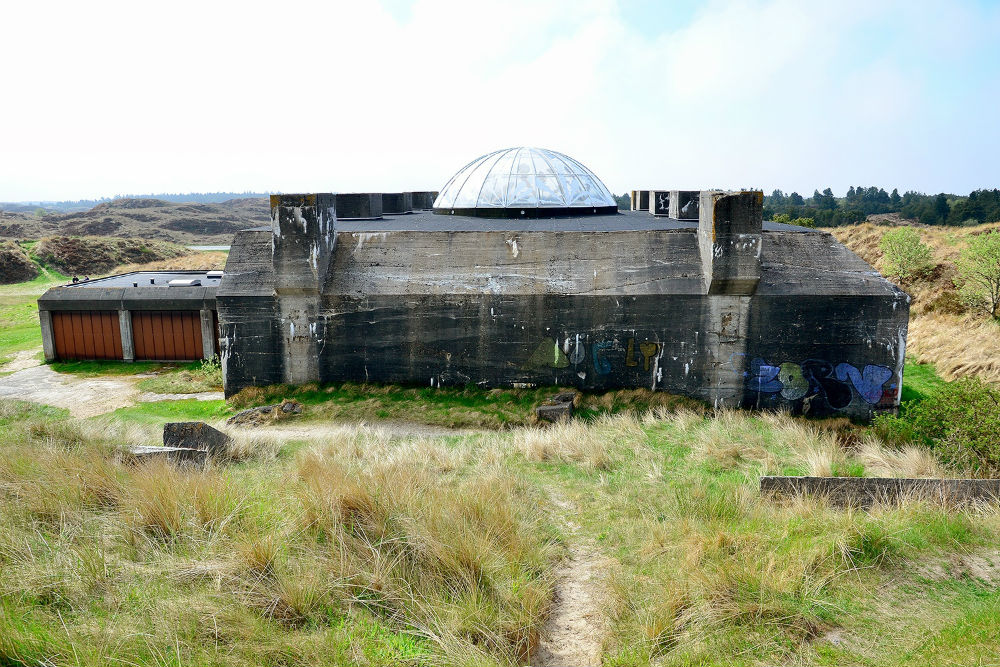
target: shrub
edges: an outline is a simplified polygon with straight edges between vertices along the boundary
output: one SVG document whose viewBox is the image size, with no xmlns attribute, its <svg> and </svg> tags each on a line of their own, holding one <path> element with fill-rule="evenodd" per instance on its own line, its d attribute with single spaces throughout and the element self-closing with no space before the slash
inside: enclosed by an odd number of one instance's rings
<svg viewBox="0 0 1000 667">
<path fill-rule="evenodd" d="M 1000 391 L 976 378 L 963 378 L 947 384 L 931 393 L 918 403 L 907 403 L 903 417 L 881 416 L 876 419 L 876 430 L 888 441 L 921 441 L 930 446 L 943 462 L 979 475 L 991 475 L 1000 473 Z"/>
<path fill-rule="evenodd" d="M 883 235 L 879 244 L 883 254 L 883 266 L 886 274 L 893 277 L 902 282 L 909 281 L 925 275 L 934 267 L 930 248 L 921 241 L 919 233 L 911 227 L 903 226 L 888 231 Z"/>
<path fill-rule="evenodd" d="M 1000 317 L 1000 232 L 994 230 L 989 233 L 974 236 L 970 238 L 967 246 L 961 252 L 956 264 L 959 275 L 954 281 L 964 301 L 975 308 L 984 310 L 995 318 Z"/>
</svg>

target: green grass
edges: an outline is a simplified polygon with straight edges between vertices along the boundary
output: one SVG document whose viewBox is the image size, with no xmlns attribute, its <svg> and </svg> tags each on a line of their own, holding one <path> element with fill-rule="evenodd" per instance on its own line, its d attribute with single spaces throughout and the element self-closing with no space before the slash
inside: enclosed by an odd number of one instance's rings
<svg viewBox="0 0 1000 667">
<path fill-rule="evenodd" d="M 158 373 L 155 377 L 145 378 L 137 384 L 139 390 L 163 394 L 184 394 L 222 390 L 222 375 L 220 362 L 216 359 L 209 361 L 192 362 Z"/>
<path fill-rule="evenodd" d="M 37 306 L 37 297 L 50 287 L 64 283 L 67 278 L 56 272 L 43 269 L 43 273 L 31 281 L 9 285 L 0 285 L 0 364 L 15 353 L 41 346 L 41 337 Z"/>
<path fill-rule="evenodd" d="M 123 376 L 129 376 L 139 374 L 174 370 L 178 364 L 168 364 L 160 362 L 129 362 L 110 360 L 81 360 L 79 361 L 57 361 L 50 364 L 51 368 L 57 372 L 76 375 L 80 377 Z"/>
<path fill-rule="evenodd" d="M 331 421 L 403 421 L 450 427 L 507 428 L 535 423 L 534 409 L 542 402 L 559 391 L 560 387 L 543 387 L 531 389 L 498 389 L 486 390 L 475 387 L 449 387 L 439 388 L 342 383 L 321 386 L 312 384 L 296 387 L 282 385 L 244 390 L 229 400 L 234 409 L 276 403 L 286 398 L 297 400 L 311 407 L 305 414 L 306 420 Z M 638 389 L 612 391 L 599 394 L 582 394 L 577 416 L 583 419 L 593 419 L 603 414 L 640 413 L 655 407 L 705 409 L 701 402 L 675 395 Z"/>
<path fill-rule="evenodd" d="M 764 414 L 675 412 L 663 407 L 641 419 L 624 411 L 542 429 L 510 429 L 444 438 L 395 438 L 372 428 L 329 425 L 301 442 L 267 441 L 266 430 L 248 434 L 241 463 L 200 470 L 125 467 L 115 457 L 120 446 L 157 441 L 164 420 L 220 419 L 236 409 L 220 401 L 182 400 L 145 404 L 79 423 L 52 409 L 0 402 L 0 486 L 18 502 L 0 504 L 0 660 L 25 662 L 76 655 L 79 662 L 266 664 L 524 664 L 526 642 L 542 625 L 556 564 L 567 543 L 583 543 L 598 556 L 607 583 L 598 596 L 608 624 L 603 665 L 911 664 L 988 662 L 995 649 L 1000 608 L 1000 515 L 989 508 L 958 509 L 921 501 L 876 507 L 866 512 L 832 507 L 820 500 L 775 501 L 757 493 L 760 475 L 792 470 L 801 474 L 888 474 L 882 467 L 913 465 L 872 444 L 843 449 L 840 429 L 861 427 Z M 490 393 L 457 388 L 437 400 L 437 406 L 474 410 L 483 406 Z M 370 387 L 302 389 L 296 396 L 315 410 L 339 392 L 374 392 Z M 433 409 L 434 403 L 399 388 L 382 388 Z M 984 563 L 973 577 L 962 569 L 978 558 Z M 504 399 L 509 406 L 527 398 L 517 391 Z"/>
<path fill-rule="evenodd" d="M 213 422 L 230 416 L 235 412 L 222 400 L 210 400 L 204 401 L 192 399 L 146 402 L 140 403 L 130 407 L 121 408 L 105 415 L 93 419 L 97 420 L 110 419 L 128 423 L 149 424 L 160 424 L 172 421 L 208 421 Z"/>
<path fill-rule="evenodd" d="M 907 361 L 904 368 L 903 385 L 901 401 L 918 401 L 947 383 L 936 372 L 932 364 L 924 364 Z"/>
</svg>

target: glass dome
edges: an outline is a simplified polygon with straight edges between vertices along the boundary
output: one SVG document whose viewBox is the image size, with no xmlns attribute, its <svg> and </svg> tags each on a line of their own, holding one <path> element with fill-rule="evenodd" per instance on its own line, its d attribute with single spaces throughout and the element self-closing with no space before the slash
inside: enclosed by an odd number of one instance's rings
<svg viewBox="0 0 1000 667">
<path fill-rule="evenodd" d="M 500 150 L 480 157 L 462 168 L 442 189 L 433 206 L 435 213 L 469 215 L 483 217 L 544 217 L 604 214 L 617 212 L 617 204 L 612 194 L 596 175 L 576 160 L 557 152 L 539 148 L 521 147 Z"/>
</svg>

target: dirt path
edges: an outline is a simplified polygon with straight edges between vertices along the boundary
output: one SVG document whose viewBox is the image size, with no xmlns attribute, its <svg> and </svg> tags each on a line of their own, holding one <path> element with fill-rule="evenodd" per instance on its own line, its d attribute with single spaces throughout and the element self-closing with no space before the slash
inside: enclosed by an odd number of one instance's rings
<svg viewBox="0 0 1000 667">
<path fill-rule="evenodd" d="M 587 667 L 600 665 L 603 641 L 606 629 L 602 603 L 606 595 L 606 583 L 603 576 L 607 562 L 590 543 L 579 537 L 580 527 L 569 518 L 576 509 L 573 504 L 555 498 L 554 503 L 567 514 L 564 525 L 572 540 L 569 549 L 569 556 L 556 570 L 556 581 L 553 605 L 541 635 L 540 641 L 531 657 L 532 667 Z"/>
<path fill-rule="evenodd" d="M 14 360 L 2 366 L 0 370 L 15 370 L 12 374 L 0 377 L 0 398 L 9 398 L 54 406 L 68 409 L 72 416 L 84 418 L 103 414 L 141 402 L 147 402 L 193 398 L 200 400 L 222 400 L 222 392 L 207 392 L 196 394 L 158 394 L 139 391 L 136 387 L 137 378 L 133 376 L 83 378 L 70 374 L 56 373 L 51 367 L 40 364 L 36 358 L 37 349 L 16 354 Z M 19 364 L 12 369 L 10 364 Z"/>
</svg>

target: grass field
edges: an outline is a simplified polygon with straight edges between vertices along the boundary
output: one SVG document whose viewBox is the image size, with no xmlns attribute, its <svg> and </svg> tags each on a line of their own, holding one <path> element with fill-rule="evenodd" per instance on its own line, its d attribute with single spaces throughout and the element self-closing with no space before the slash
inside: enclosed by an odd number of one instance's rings
<svg viewBox="0 0 1000 667">
<path fill-rule="evenodd" d="M 891 451 L 869 437 L 845 450 L 838 429 L 783 417 L 725 412 L 713 416 L 662 409 L 638 418 L 625 413 L 546 429 L 522 428 L 443 438 L 394 437 L 373 427 L 339 426 L 300 441 L 271 440 L 264 431 L 242 438 L 238 462 L 202 470 L 127 466 L 120 458 L 123 445 L 158 440 L 158 432 L 142 425 L 179 414 L 159 412 L 167 402 L 86 422 L 67 421 L 61 412 L 8 402 L 0 404 L 0 657 L 4 664 L 391 664 L 521 664 L 544 623 L 560 560 L 571 543 L 587 543 L 602 560 L 601 612 L 607 623 L 601 645 L 605 664 L 919 664 L 956 658 L 986 665 L 994 654 L 1000 610 L 1000 518 L 994 508 L 960 510 L 916 501 L 875 508 L 870 512 L 835 509 L 818 500 L 768 501 L 755 492 L 761 473 L 938 476 L 944 472 L 928 451 Z M 222 405 L 169 403 L 187 417 L 194 407 L 209 420 Z"/>
</svg>

